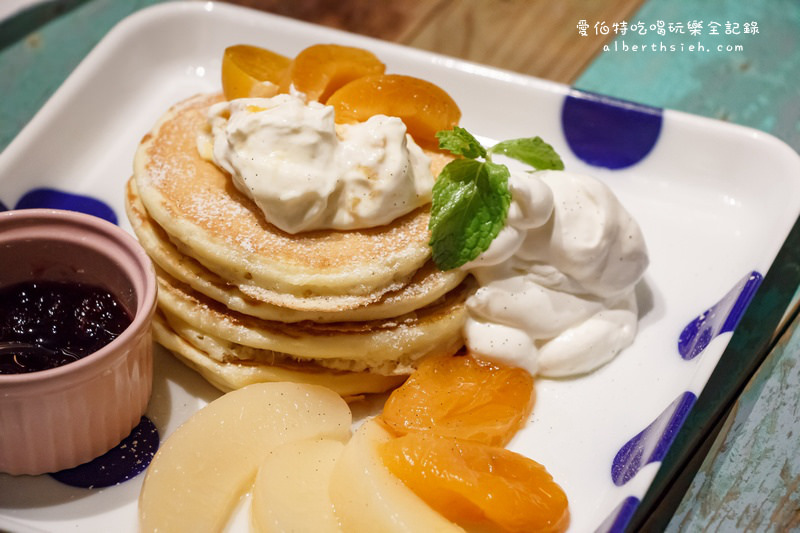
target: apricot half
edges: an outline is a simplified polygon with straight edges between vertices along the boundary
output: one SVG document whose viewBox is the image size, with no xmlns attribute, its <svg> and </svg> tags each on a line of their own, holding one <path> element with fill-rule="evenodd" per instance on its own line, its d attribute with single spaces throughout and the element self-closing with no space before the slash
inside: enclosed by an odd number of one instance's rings
<svg viewBox="0 0 800 533">
<path fill-rule="evenodd" d="M 542 465 L 526 457 L 502 448 L 425 432 L 416 432 L 380 443 L 379 452 L 387 468 L 424 501 L 447 518 L 464 526 L 477 525 L 484 531 L 497 531 L 527 533 L 565 531 L 569 521 L 568 502 L 565 494 Z"/>
<path fill-rule="evenodd" d="M 281 92 L 288 92 L 290 85 L 306 95 L 307 100 L 325 103 L 331 94 L 353 80 L 364 76 L 383 73 L 386 67 L 373 53 L 360 48 L 331 44 L 320 44 L 311 46 L 301 51 L 291 62 L 283 78 L 281 85 Z"/>
<path fill-rule="evenodd" d="M 521 368 L 511 367 L 477 359 L 469 355 L 450 357 L 441 357 L 424 360 L 404 384 L 392 393 L 386 403 L 381 416 L 388 427 L 396 434 L 403 435 L 412 431 L 430 431 L 438 434 L 476 441 L 495 446 L 505 446 L 525 423 L 532 408 L 534 384 L 532 376 Z"/>
<path fill-rule="evenodd" d="M 409 133 L 417 143 L 424 147 L 434 149 L 438 148 L 438 142 L 435 135 L 439 130 L 451 129 L 458 124 L 461 116 L 460 110 L 455 102 L 446 91 L 431 82 L 410 76 L 395 74 L 377 74 L 358 78 L 345 85 L 331 95 L 325 102 L 335 108 L 336 122 L 341 123 L 363 122 L 374 115 L 380 114 L 397 117 L 403 120 Z"/>
<path fill-rule="evenodd" d="M 290 59 L 267 49 L 249 45 L 235 45 L 225 49 L 222 62 L 222 82 L 223 92 L 227 100 L 250 97 L 270 97 L 277 94 L 279 84 L 290 63 Z"/>
</svg>

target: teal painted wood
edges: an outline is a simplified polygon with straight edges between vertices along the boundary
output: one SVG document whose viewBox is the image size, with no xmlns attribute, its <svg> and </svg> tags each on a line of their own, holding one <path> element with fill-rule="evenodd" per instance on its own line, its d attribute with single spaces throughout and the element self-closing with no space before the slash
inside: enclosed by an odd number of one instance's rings
<svg viewBox="0 0 800 533">
<path fill-rule="evenodd" d="M 800 277 L 800 223 L 796 225 L 740 325 L 720 363 L 666 458 L 663 466 L 630 526 L 646 530 L 697 531 L 785 530 L 799 527 L 798 473 L 800 469 L 800 387 L 796 387 L 800 355 L 797 309 Z M 753 127 L 772 134 L 800 151 L 800 4 L 794 0 L 709 0 L 702 2 L 691 0 L 658 1 L 650 0 L 628 22 L 648 24 L 647 35 L 618 35 L 576 82 L 576 87 L 654 106 L 675 109 Z M 660 21 L 683 24 L 687 33 L 660 35 L 648 27 Z M 771 353 L 773 331 L 789 322 L 794 336 Z M 759 33 L 725 35 L 725 23 L 756 23 Z M 703 453 L 709 444 L 703 438 L 722 427 L 704 462 L 691 455 Z M 688 34 L 688 23 L 702 20 L 704 30 L 697 36 Z M 719 35 L 709 35 L 709 22 L 720 22 Z M 590 26 L 587 38 L 593 38 L 594 21 L 587 21 Z M 752 384 L 737 396 L 753 373 Z M 733 407 L 733 415 L 723 417 Z"/>
<path fill-rule="evenodd" d="M 800 323 L 795 321 L 765 361 L 760 371 L 746 389 L 699 471 L 666 531 L 673 533 L 690 530 L 779 532 L 800 529 L 800 461 L 797 454 L 800 441 L 800 407 L 796 393 L 800 387 Z"/>
<path fill-rule="evenodd" d="M 30 24 L 43 21 L 43 24 L 15 42 L 8 44 L 0 50 L 0 138 L 0 151 L 4 149 L 88 53 L 114 25 L 128 15 L 142 8 L 164 0 L 92 0 L 76 4 L 70 11 L 49 21 L 31 15 L 23 18 Z"/>
<path fill-rule="evenodd" d="M 660 20 L 667 24 L 681 22 L 685 27 L 692 21 L 702 21 L 705 27 L 700 35 L 668 33 L 662 37 L 648 29 L 648 34 L 618 36 L 607 52 L 603 51 L 575 83 L 577 87 L 660 107 L 671 108 L 753 127 L 775 135 L 799 150 L 800 146 L 800 3 L 795 0 L 672 0 L 646 2 L 631 20 L 653 24 Z M 740 24 L 739 31 L 743 32 L 744 23 L 757 22 L 758 34 L 725 35 L 725 22 Z M 658 51 L 622 51 L 622 43 L 628 46 L 657 44 Z M 723 23 L 717 36 L 709 34 L 709 22 Z M 689 51 L 688 46 L 703 45 L 704 51 Z M 661 51 L 661 46 L 676 46 L 676 51 Z M 741 51 L 726 51 L 727 46 L 742 46 Z"/>
</svg>

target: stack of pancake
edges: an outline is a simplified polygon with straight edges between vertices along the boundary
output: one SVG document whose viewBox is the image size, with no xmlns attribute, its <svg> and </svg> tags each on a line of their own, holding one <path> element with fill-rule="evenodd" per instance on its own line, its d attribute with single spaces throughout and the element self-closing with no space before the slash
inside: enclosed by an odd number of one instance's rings
<svg viewBox="0 0 800 533">
<path fill-rule="evenodd" d="M 291 381 L 323 384 L 345 396 L 385 391 L 399 384 L 421 358 L 455 353 L 463 344 L 461 329 L 466 315 L 464 302 L 474 285 L 459 271 L 440 272 L 431 262 L 428 231 L 429 207 L 420 208 L 386 225 L 365 230 L 286 233 L 268 223 L 253 202 L 236 190 L 228 175 L 198 153 L 198 134 L 206 128 L 208 107 L 222 99 L 222 95 L 199 95 L 173 106 L 143 139 L 134 160 L 134 175 L 127 185 L 126 210 L 136 235 L 153 260 L 159 278 L 159 309 L 153 330 L 156 340 L 224 392 L 261 381 Z M 445 161 L 433 153 L 432 169 L 436 174 Z"/>
</svg>

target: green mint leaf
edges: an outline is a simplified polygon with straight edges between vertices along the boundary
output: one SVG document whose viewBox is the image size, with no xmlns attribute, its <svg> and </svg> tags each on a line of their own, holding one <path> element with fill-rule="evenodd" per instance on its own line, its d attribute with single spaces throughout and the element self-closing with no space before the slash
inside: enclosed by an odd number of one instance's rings
<svg viewBox="0 0 800 533">
<path fill-rule="evenodd" d="M 553 148 L 538 137 L 510 140 L 499 143 L 487 151 L 466 129 L 456 127 L 451 130 L 439 131 L 436 135 L 439 140 L 439 147 L 461 157 L 449 163 L 442 171 L 433 187 L 433 200 L 429 225 L 433 258 L 438 267 L 443 270 L 456 268 L 476 258 L 487 249 L 505 225 L 511 198 L 508 183 L 510 172 L 506 166 L 492 162 L 491 153 L 497 153 L 508 156 L 541 170 L 549 169 L 560 170 L 564 168 L 563 162 Z"/>
<path fill-rule="evenodd" d="M 531 138 L 525 138 L 503 141 L 492 147 L 489 151 L 493 153 L 499 153 L 523 162 L 539 170 L 564 170 L 564 165 L 560 157 L 551 146 L 538 137 Z"/>
<path fill-rule="evenodd" d="M 458 155 L 473 159 L 480 157 L 486 158 L 487 154 L 485 149 L 466 129 L 456 126 L 451 130 L 442 130 L 436 133 L 436 136 L 439 141 L 439 147 L 449 151 L 455 155 Z"/>
<path fill-rule="evenodd" d="M 455 159 L 444 168 L 433 187 L 433 201 L 429 228 L 432 234 L 430 243 L 434 261 L 440 269 L 445 270 L 456 268 L 472 260 L 485 251 L 504 226 L 511 198 L 508 186 L 509 170 L 505 165 L 468 159 Z"/>
</svg>

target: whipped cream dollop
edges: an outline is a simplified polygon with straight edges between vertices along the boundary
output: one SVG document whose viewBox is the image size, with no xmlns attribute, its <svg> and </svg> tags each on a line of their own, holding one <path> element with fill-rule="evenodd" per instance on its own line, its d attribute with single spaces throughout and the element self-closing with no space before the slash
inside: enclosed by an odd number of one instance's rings
<svg viewBox="0 0 800 533">
<path fill-rule="evenodd" d="M 558 377 L 584 373 L 601 366 L 630 344 L 636 335 L 638 315 L 634 289 L 648 265 L 647 249 L 639 226 L 606 185 L 593 178 L 560 171 L 512 172 L 509 182 L 512 199 L 506 225 L 484 253 L 463 267 L 476 277 L 481 287 L 467 301 L 469 316 L 464 328 L 467 347 L 474 353 L 527 369 L 531 374 Z"/>
<path fill-rule="evenodd" d="M 383 225 L 429 202 L 434 179 L 430 170 L 430 160 L 406 132 L 405 125 L 399 118 L 377 115 L 364 122 L 350 125 L 334 125 L 334 108 L 314 101 L 306 103 L 303 94 L 293 93 L 266 98 L 250 98 L 221 102 L 211 107 L 208 116 L 211 131 L 201 135 L 197 143 L 201 154 L 229 173 L 236 188 L 254 201 L 269 222 L 286 232 L 293 233 L 321 229 L 358 229 Z"/>
</svg>

